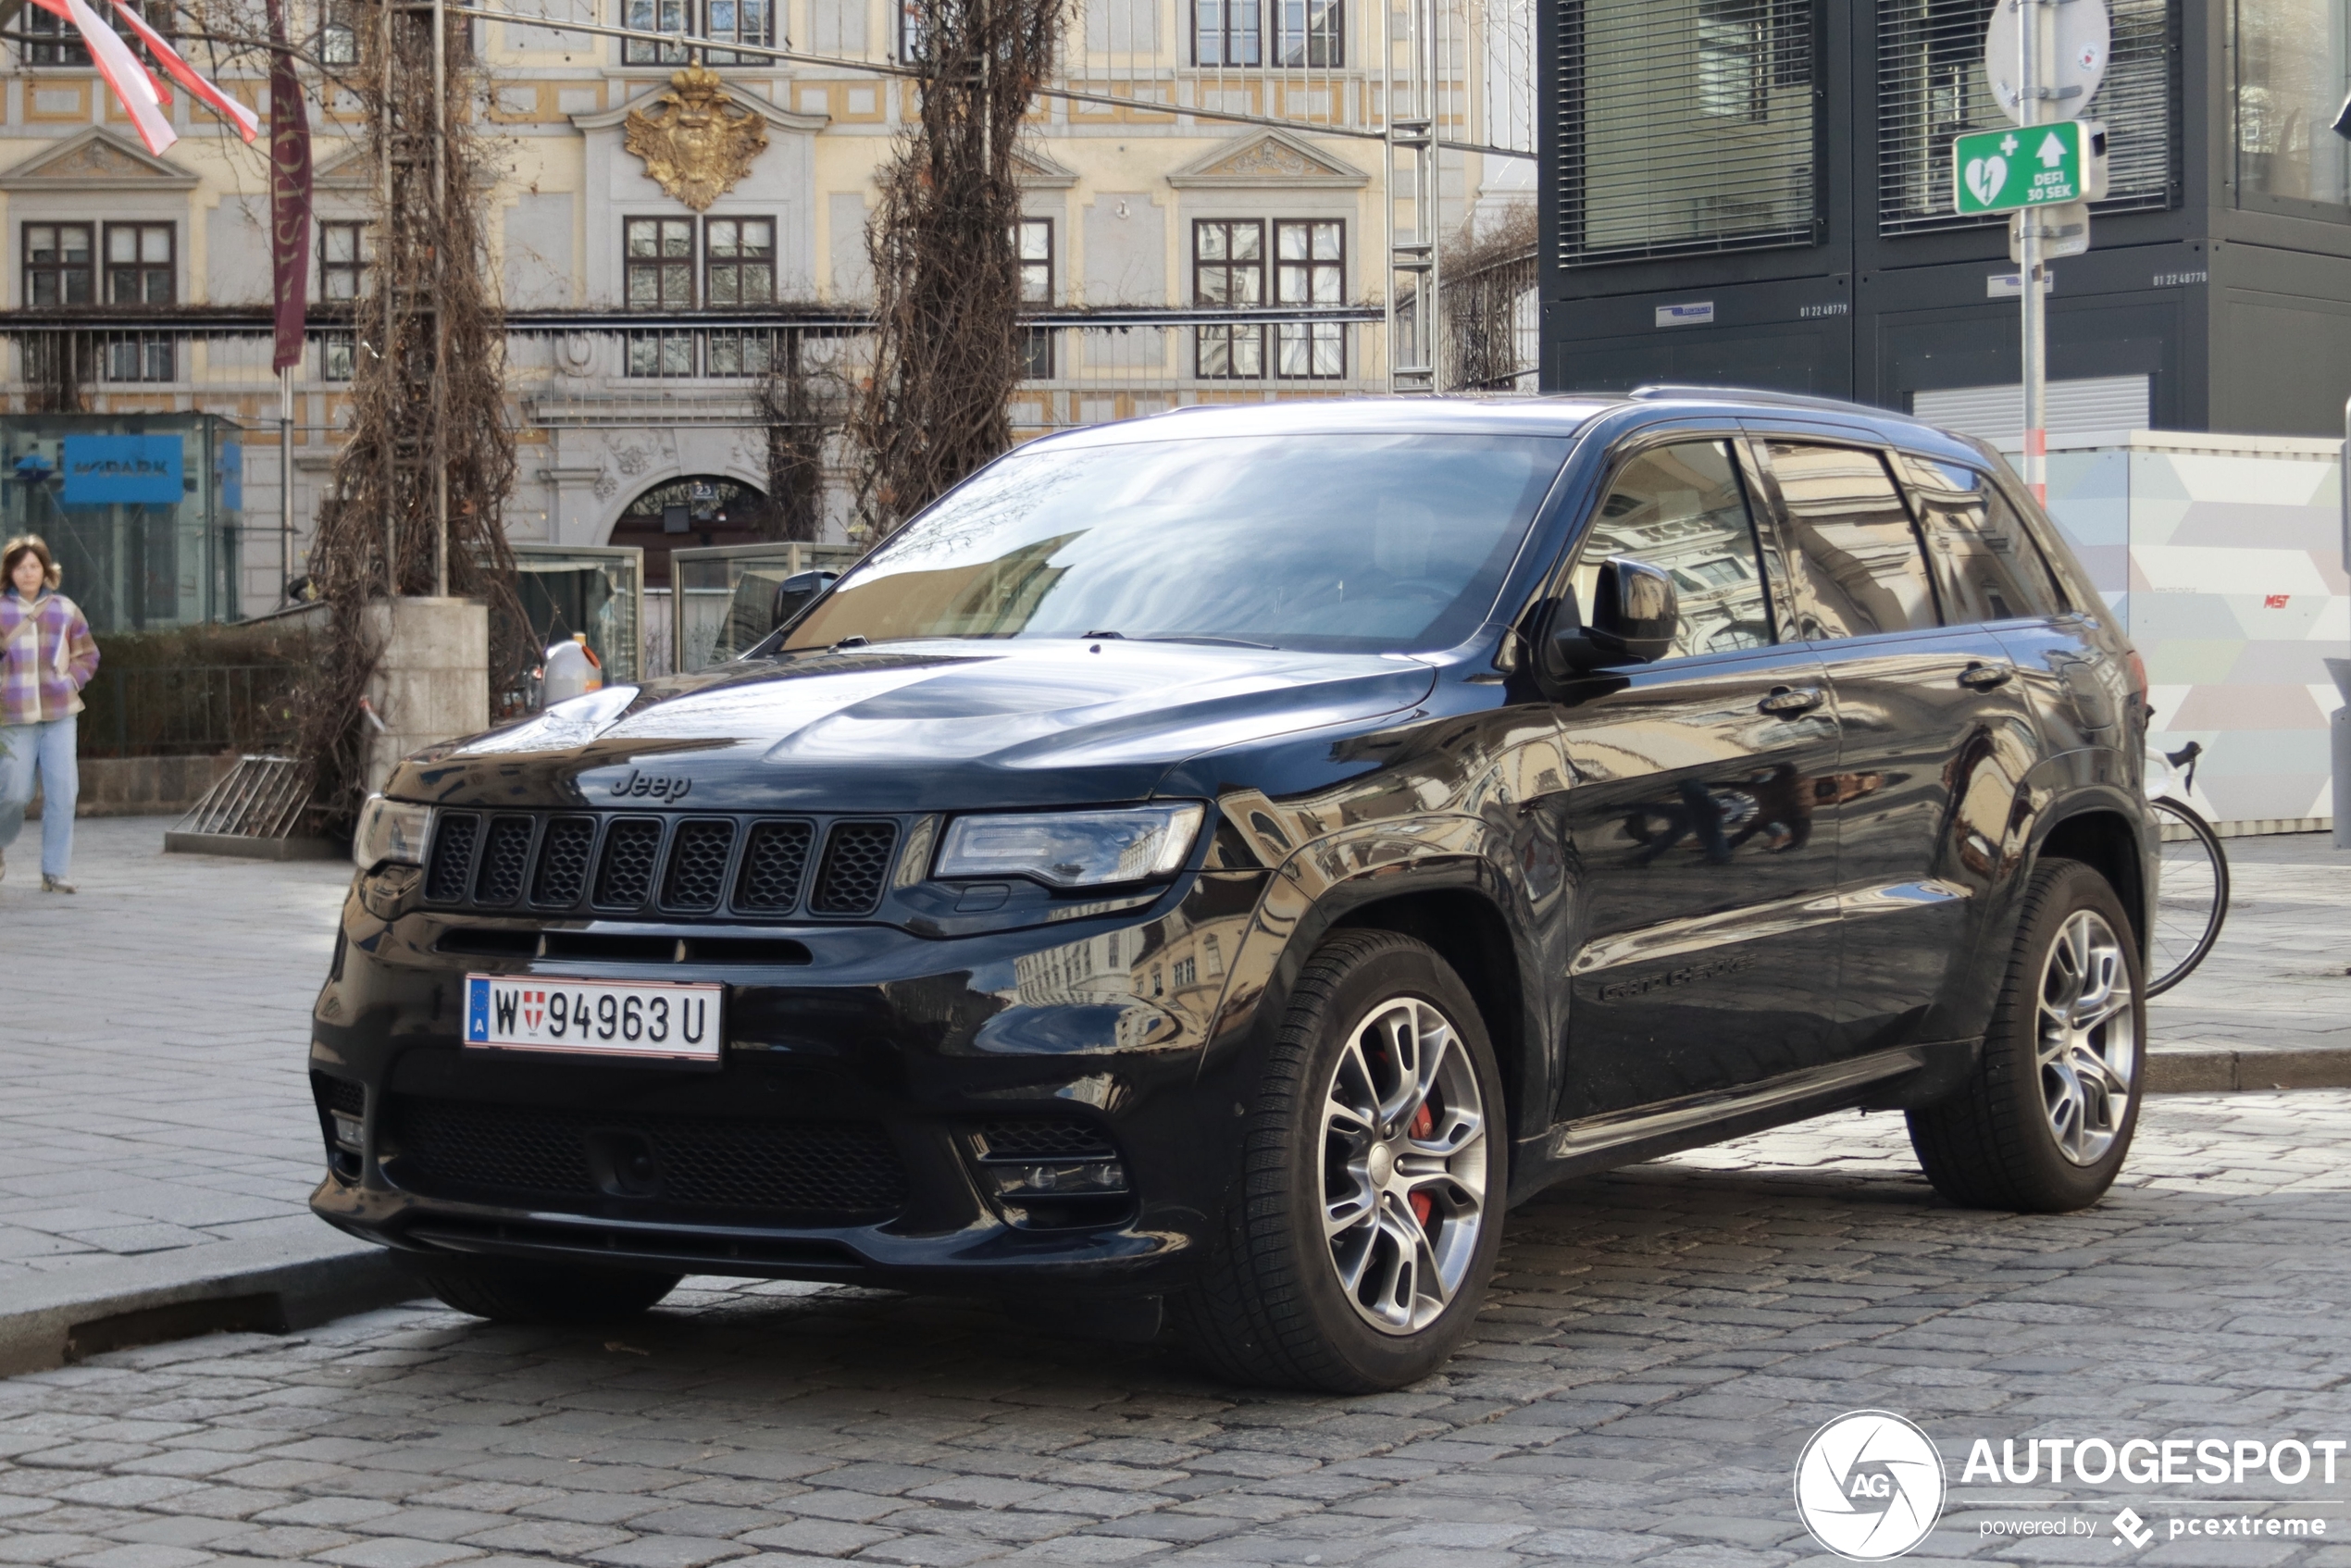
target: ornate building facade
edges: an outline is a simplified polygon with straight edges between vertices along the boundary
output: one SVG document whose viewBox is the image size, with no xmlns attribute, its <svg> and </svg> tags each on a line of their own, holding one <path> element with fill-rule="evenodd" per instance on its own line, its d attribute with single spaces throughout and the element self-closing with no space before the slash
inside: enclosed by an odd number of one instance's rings
<svg viewBox="0 0 2351 1568">
<path fill-rule="evenodd" d="M 877 169 L 915 111 L 901 10 L 882 0 L 531 0 L 533 20 L 473 22 L 502 171 L 490 195 L 491 266 L 510 314 L 509 378 L 521 460 L 506 521 L 517 542 L 650 545 L 648 582 L 665 580 L 666 544 L 737 543 L 767 530 L 768 445 L 757 393 L 776 355 L 853 378 L 858 310 L 871 293 L 865 234 Z M 1386 317 L 1394 155 L 1381 136 L 1385 95 L 1412 0 L 1082 0 L 1071 21 L 1060 96 L 1041 99 L 1019 157 L 1030 376 L 1014 401 L 1018 434 L 1132 417 L 1188 403 L 1358 394 L 1387 390 Z M 62 43 L 10 44 L 0 83 L 0 227 L 10 314 L 83 304 L 181 317 L 156 330 L 106 330 L 75 376 L 81 405 L 95 415 L 201 411 L 232 417 L 245 431 L 236 599 L 250 615 L 280 602 L 278 396 L 266 332 L 270 274 L 266 160 L 182 98 L 171 110 L 183 139 L 162 158 L 143 152 L 78 49 Z M 346 138 L 357 104 L 330 89 L 310 108 L 318 141 L 313 292 L 322 302 L 363 301 L 371 291 L 370 173 Z M 330 467 L 355 356 L 368 352 L 363 314 L 351 330 L 316 320 L 296 386 L 292 483 L 295 571 Z M 1483 131 L 1482 30 L 1461 13 L 1446 44 L 1437 134 L 1466 142 Z M 1462 152 L 1441 158 L 1440 218 L 1457 225 L 1482 197 L 1524 188 L 1524 166 Z M 6 411 L 56 405 L 37 340 L 19 334 L 7 353 Z M 824 539 L 850 537 L 838 442 L 821 518 Z M 596 24 L 696 37 L 699 64 L 676 44 L 581 31 Z M 266 113 L 263 81 L 223 81 Z M 755 57 L 727 44 L 790 48 L 791 61 Z M 317 34 L 325 58 L 350 46 L 330 26 Z"/>
</svg>

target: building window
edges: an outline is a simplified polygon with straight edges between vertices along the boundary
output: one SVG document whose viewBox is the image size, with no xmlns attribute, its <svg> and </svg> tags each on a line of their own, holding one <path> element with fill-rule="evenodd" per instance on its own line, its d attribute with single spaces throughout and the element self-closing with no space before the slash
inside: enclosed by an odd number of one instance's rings
<svg viewBox="0 0 2351 1568">
<path fill-rule="evenodd" d="M 695 223 L 692 218 L 631 218 L 625 221 L 625 293 L 628 309 L 690 309 L 694 306 Z"/>
<path fill-rule="evenodd" d="M 775 224 L 770 218 L 705 218 L 705 304 L 715 307 L 772 303 L 775 298 Z"/>
<path fill-rule="evenodd" d="M 1341 68 L 1344 64 L 1342 0 L 1278 0 L 1277 65 L 1286 68 Z"/>
<path fill-rule="evenodd" d="M 106 226 L 106 301 L 110 304 L 172 304 L 176 299 L 175 225 L 168 223 L 110 223 Z"/>
<path fill-rule="evenodd" d="M 2341 222 L 2351 213 L 2351 144 L 2330 130 L 2346 93 L 2346 63 L 2351 63 L 2351 7 L 2342 0 L 2239 0 L 2235 6 L 2235 148 L 2242 205 Z M 2124 145 L 2116 131 L 2109 131 L 2118 151 Z M 2103 107 L 2108 93 L 2102 88 L 2097 103 Z"/>
<path fill-rule="evenodd" d="M 173 341 L 168 333 L 125 333 L 110 335 L 105 342 L 104 376 L 106 380 L 118 382 L 155 382 L 174 380 L 175 356 Z"/>
<path fill-rule="evenodd" d="M 1255 219 L 1207 219 L 1194 222 L 1194 305 L 1198 307 L 1240 309 L 1255 308 L 1264 303 L 1263 223 Z M 1263 330 L 1261 326 L 1222 323 L 1196 327 L 1196 374 L 1202 379 L 1255 379 L 1263 377 Z"/>
<path fill-rule="evenodd" d="M 630 332 L 627 340 L 627 375 L 632 378 L 670 378 L 691 377 L 695 372 L 695 334 L 689 330 Z"/>
<path fill-rule="evenodd" d="M 627 0 L 624 25 L 630 30 L 771 47 L 775 43 L 773 0 Z M 687 45 L 633 38 L 623 41 L 624 65 L 666 66 L 687 64 L 690 51 Z M 705 65 L 768 64 L 769 56 L 747 56 L 734 50 L 715 48 L 703 50 Z"/>
<path fill-rule="evenodd" d="M 365 295 L 367 273 L 372 258 L 368 225 L 361 222 L 319 222 L 319 297 L 326 301 L 355 301 Z"/>
<path fill-rule="evenodd" d="M 317 46 L 320 62 L 327 65 L 353 65 L 358 61 L 358 31 L 349 0 L 329 0 L 322 7 Z"/>
<path fill-rule="evenodd" d="M 347 382 L 353 380 L 355 367 L 356 339 L 355 333 L 347 331 L 330 331 L 322 335 L 319 342 L 321 380 L 333 382 Z"/>
<path fill-rule="evenodd" d="M 925 57 L 927 38 L 923 11 L 923 0 L 900 0 L 899 11 L 898 44 L 901 60 L 916 63 Z"/>
<path fill-rule="evenodd" d="M 1025 330 L 1022 347 L 1025 380 L 1045 380 L 1053 379 L 1055 359 L 1054 342 L 1055 333 L 1051 329 L 1032 327 Z"/>
<path fill-rule="evenodd" d="M 29 66 L 52 66 L 89 69 L 93 63 L 85 45 L 81 43 L 79 31 L 59 15 L 35 6 L 25 9 L 18 22 L 22 37 L 19 46 L 23 63 Z M 174 35 L 172 6 L 146 0 L 131 0 L 130 7 L 167 40 Z M 124 39 L 141 59 L 152 64 L 152 58 L 143 43 L 133 36 Z"/>
<path fill-rule="evenodd" d="M 23 229 L 24 306 L 32 307 L 92 304 L 95 299 L 93 242 L 93 225 L 87 223 L 26 224 Z M 41 13 L 36 8 L 26 13 L 25 21 Z"/>
<path fill-rule="evenodd" d="M 1890 235 L 2000 226 L 2003 217 L 1959 217 L 1954 209 L 1950 149 L 1956 135 L 2009 125 L 1985 75 L 1983 40 L 1993 0 L 1876 0 L 1878 232 Z M 2172 202 L 2177 8 L 2167 0 L 2109 0 L 2110 44 L 2104 81 L 2087 113 L 2108 124 L 2110 146 L 2108 195 L 2096 208 L 2101 213 L 2165 207 Z M 2295 28 L 2310 19 L 2315 38 L 2327 38 L 2327 24 L 2313 19 L 2326 6 L 2247 1 L 2236 8 L 2240 162 L 2245 156 L 2246 80 L 2278 60 L 2256 41 L 2257 17 L 2291 11 Z M 2317 65 L 2341 81 L 2343 0 L 2333 0 L 2336 54 L 2293 60 L 2295 72 Z M 2291 131 L 2316 113 L 2321 132 L 2343 95 L 2332 85 L 2317 94 L 2326 105 L 2274 130 Z M 2259 171 L 2246 167 L 2238 190 L 2245 198 L 2258 189 Z M 2320 155 L 2340 160 L 2340 139 L 2322 133 Z"/>
<path fill-rule="evenodd" d="M 1569 0 L 1559 30 L 1560 154 L 1556 163 L 1562 258 L 1570 265 L 1813 243 L 1820 205 L 1813 54 L 1814 6 L 1808 0 Z"/>
<path fill-rule="evenodd" d="M 1050 218 L 1025 218 L 1018 221 L 1014 235 L 1019 274 L 1020 300 L 1025 305 L 1048 305 L 1052 304 L 1053 261 L 1052 223 Z"/>
<path fill-rule="evenodd" d="M 710 330 L 705 344 L 707 374 L 713 377 L 755 377 L 769 374 L 774 363 L 775 341 L 773 332 L 752 330 Z"/>
<path fill-rule="evenodd" d="M 1339 305 L 1344 304 L 1343 224 L 1337 220 L 1278 220 L 1275 221 L 1276 304 L 1287 305 Z M 1276 375 L 1293 379 L 1339 379 L 1345 375 L 1345 328 L 1338 322 L 1281 323 L 1276 329 Z"/>
<path fill-rule="evenodd" d="M 1203 67 L 1253 67 L 1262 64 L 1261 0 L 1194 0 L 1195 64 Z"/>
</svg>

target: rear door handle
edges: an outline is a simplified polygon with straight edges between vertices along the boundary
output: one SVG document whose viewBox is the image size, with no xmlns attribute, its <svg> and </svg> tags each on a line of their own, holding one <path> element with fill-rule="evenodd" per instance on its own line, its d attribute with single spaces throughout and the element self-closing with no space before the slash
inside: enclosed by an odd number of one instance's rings
<svg viewBox="0 0 2351 1568">
<path fill-rule="evenodd" d="M 1781 716 L 1792 716 L 1807 712 L 1821 705 L 1824 699 L 1822 691 L 1815 687 L 1793 688 L 1782 686 L 1775 688 L 1758 703 L 1761 712 Z"/>
<path fill-rule="evenodd" d="M 1988 691 L 2007 683 L 2011 678 L 2011 672 L 2008 667 L 1984 665 L 1979 663 L 1971 665 L 1957 677 L 1960 684 L 1972 690 Z"/>
</svg>

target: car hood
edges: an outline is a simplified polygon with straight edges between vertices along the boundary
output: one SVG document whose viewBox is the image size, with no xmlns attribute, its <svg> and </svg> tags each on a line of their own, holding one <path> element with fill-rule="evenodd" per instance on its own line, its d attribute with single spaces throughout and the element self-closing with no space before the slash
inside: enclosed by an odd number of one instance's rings
<svg viewBox="0 0 2351 1568">
<path fill-rule="evenodd" d="M 387 791 L 404 798 L 478 805 L 627 805 L 715 809 L 930 810 L 1146 799 L 1171 765 L 1198 753 L 1304 729 L 1375 719 L 1423 702 L 1436 679 L 1429 664 L 1395 654 L 1341 654 L 1108 640 L 930 641 L 724 665 L 701 673 L 590 694 L 519 724 L 433 748 L 402 764 Z"/>
</svg>

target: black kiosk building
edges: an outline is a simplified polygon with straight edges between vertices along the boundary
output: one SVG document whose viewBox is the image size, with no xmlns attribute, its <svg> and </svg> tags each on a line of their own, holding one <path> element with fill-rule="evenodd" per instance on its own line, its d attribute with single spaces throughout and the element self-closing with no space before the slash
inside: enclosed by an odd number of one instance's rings
<svg viewBox="0 0 2351 1568">
<path fill-rule="evenodd" d="M 2017 285 L 2003 221 L 1954 216 L 1947 147 L 1955 133 L 2006 124 L 1987 88 L 1981 53 L 1993 0 L 1538 0 L 1543 51 L 1542 372 L 1545 388 L 1612 390 L 1651 381 L 1724 382 L 1851 398 L 1979 429 L 2012 422 L 2019 367 Z M 2109 0 L 2113 44 L 2107 77 L 2086 113 L 2109 127 L 2111 188 L 2095 211 L 2091 252 L 2053 263 L 2048 355 L 2052 429 L 2147 428 L 2275 434 L 2340 434 L 2351 380 L 2351 144 L 2332 131 L 2351 64 L 2351 0 Z"/>
</svg>

